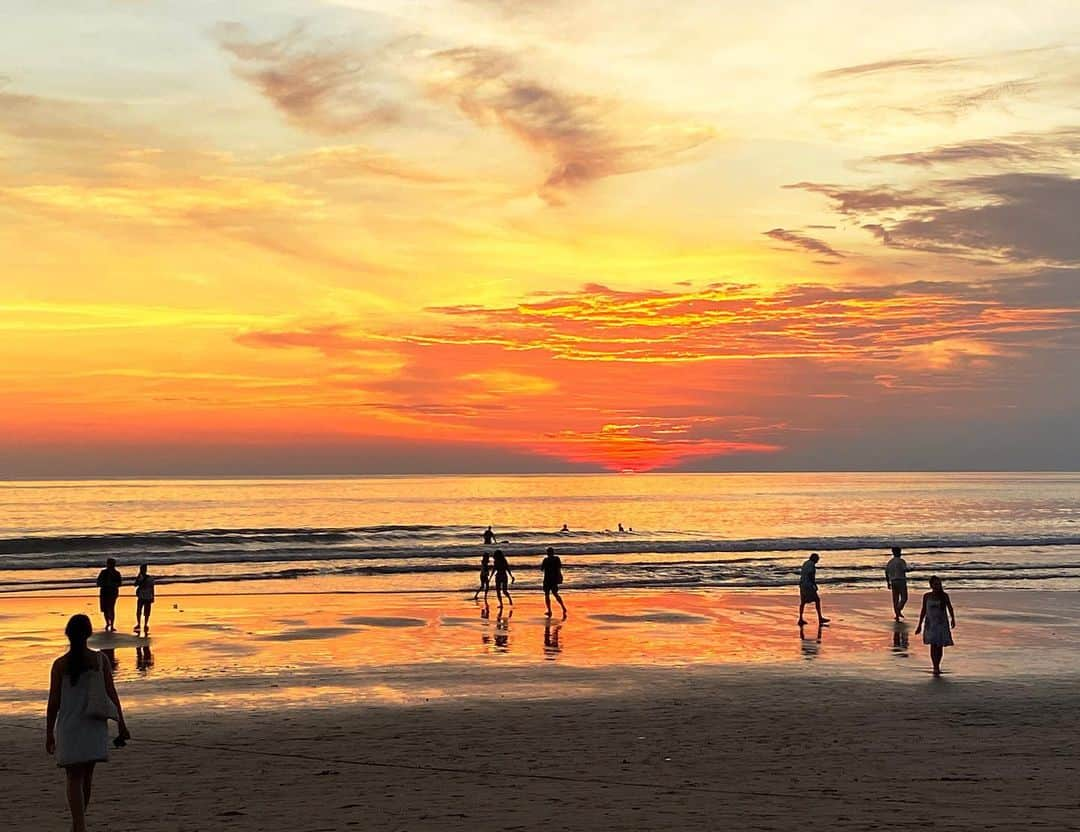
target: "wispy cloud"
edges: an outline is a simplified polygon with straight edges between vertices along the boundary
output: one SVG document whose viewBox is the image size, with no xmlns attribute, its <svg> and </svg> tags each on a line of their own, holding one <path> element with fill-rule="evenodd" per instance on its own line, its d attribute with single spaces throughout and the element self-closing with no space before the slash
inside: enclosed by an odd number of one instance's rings
<svg viewBox="0 0 1080 832">
<path fill-rule="evenodd" d="M 1080 180 L 1064 175 L 1044 173 L 1009 173 L 928 182 L 916 190 L 899 191 L 888 187 L 847 188 L 811 183 L 791 185 L 829 197 L 836 211 L 857 221 L 891 247 L 945 254 L 1013 264 L 1080 266 L 1080 236 L 1076 230 L 1076 217 L 1080 210 Z"/>
<path fill-rule="evenodd" d="M 845 256 L 837 251 L 825 242 L 813 237 L 794 231 L 782 228 L 775 228 L 763 233 L 767 237 L 814 254 L 822 255 L 829 258 L 841 259 Z"/>
<path fill-rule="evenodd" d="M 220 46 L 235 58 L 235 73 L 253 86 L 266 98 L 295 126 L 318 133 L 329 134 L 347 133 L 367 126 L 395 121 L 399 113 L 398 106 L 384 98 L 371 77 L 371 56 L 365 52 L 310 37 L 303 26 L 297 26 L 277 38 L 255 39 L 241 23 L 223 22 L 216 27 L 215 35 Z"/>
<path fill-rule="evenodd" d="M 607 177 L 666 166 L 683 161 L 687 152 L 715 138 L 715 130 L 699 123 L 675 120 L 655 114 L 634 113 L 622 102 L 566 91 L 530 77 L 514 57 L 498 51 L 477 46 L 442 51 L 435 56 L 444 67 L 432 86 L 435 96 L 453 101 L 462 113 L 478 124 L 499 126 L 527 146 L 550 157 L 552 165 L 540 191 L 549 201 L 558 202 L 563 192 Z"/>
<path fill-rule="evenodd" d="M 937 146 L 928 150 L 881 155 L 864 161 L 922 168 L 969 165 L 1020 165 L 1037 164 L 1054 167 L 1072 157 L 1080 155 L 1080 127 L 1066 127 L 1041 133 L 1017 133 L 997 138 L 978 139 Z"/>
<path fill-rule="evenodd" d="M 1080 77 L 1072 67 L 1069 51 L 1065 47 L 1053 45 L 1045 47 L 974 54 L 908 55 L 858 65 L 844 66 L 818 73 L 814 79 L 818 91 L 813 104 L 834 128 L 852 129 L 870 120 L 879 124 L 885 119 L 915 119 L 951 123 L 984 110 L 997 110 L 1008 114 L 1017 104 L 1073 100 L 1080 87 Z"/>
<path fill-rule="evenodd" d="M 273 161 L 283 169 L 310 175 L 317 175 L 330 178 L 340 182 L 354 179 L 376 177 L 396 180 L 400 182 L 421 185 L 431 185 L 453 181 L 453 177 L 364 145 L 338 145 L 318 148 L 314 150 L 278 157 Z"/>
</svg>

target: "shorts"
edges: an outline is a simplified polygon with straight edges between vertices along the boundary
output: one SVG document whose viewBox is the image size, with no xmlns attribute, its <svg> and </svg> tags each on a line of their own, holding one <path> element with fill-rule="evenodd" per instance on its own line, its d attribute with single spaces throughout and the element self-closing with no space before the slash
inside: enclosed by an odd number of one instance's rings
<svg viewBox="0 0 1080 832">
<path fill-rule="evenodd" d="M 115 609 L 118 598 L 118 594 L 103 594 L 100 595 L 100 610 L 103 612 L 111 612 Z"/>
<path fill-rule="evenodd" d="M 544 581 L 543 586 L 543 590 L 545 593 L 558 592 L 560 586 L 560 582 L 554 581 Z"/>
<path fill-rule="evenodd" d="M 800 586 L 800 598 L 802 603 L 811 603 L 820 601 L 817 587 L 804 587 Z"/>
</svg>

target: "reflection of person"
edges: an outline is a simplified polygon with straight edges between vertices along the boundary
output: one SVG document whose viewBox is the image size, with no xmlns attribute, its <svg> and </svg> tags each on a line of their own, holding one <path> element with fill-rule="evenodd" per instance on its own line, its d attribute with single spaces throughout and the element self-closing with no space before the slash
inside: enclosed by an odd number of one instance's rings
<svg viewBox="0 0 1080 832">
<path fill-rule="evenodd" d="M 70 618 L 65 632 L 69 640 L 70 650 L 52 664 L 47 713 L 46 752 L 56 756 L 57 765 L 65 769 L 67 777 L 67 797 L 72 817 L 72 832 L 86 832 L 85 814 L 90 801 L 95 764 L 108 760 L 108 728 L 106 719 L 88 715 L 87 711 L 102 695 L 112 701 L 119 727 L 119 741 L 126 741 L 129 737 L 120 701 L 114 685 L 109 661 L 99 653 L 88 648 L 87 642 L 92 633 L 92 625 L 88 616 L 80 614 Z"/>
<path fill-rule="evenodd" d="M 140 570 L 134 581 L 136 588 L 137 607 L 136 622 L 134 631 L 137 636 L 140 631 L 140 620 L 142 623 L 142 635 L 149 637 L 149 621 L 153 604 L 155 600 L 155 579 L 148 574 L 148 565 L 144 563 L 140 566 Z"/>
<path fill-rule="evenodd" d="M 492 545 L 496 542 L 496 537 L 491 526 L 489 525 L 483 534 L 483 539 L 484 545 Z"/>
<path fill-rule="evenodd" d="M 106 562 L 106 568 L 99 573 L 96 583 L 100 590 L 100 608 L 104 618 L 106 632 L 115 632 L 115 612 L 116 604 L 122 582 L 122 578 L 116 567 L 116 559 L 108 558 Z"/>
<path fill-rule="evenodd" d="M 546 613 L 549 618 L 552 614 L 551 607 L 551 597 L 553 594 L 562 610 L 564 619 L 567 615 L 567 609 L 559 593 L 559 587 L 563 581 L 561 560 L 555 553 L 553 548 L 549 547 L 546 551 L 546 556 L 542 562 L 541 567 L 543 575 L 543 589 L 545 597 Z"/>
<path fill-rule="evenodd" d="M 822 640 L 823 628 L 820 622 L 817 628 L 815 637 L 811 639 L 807 637 L 803 624 L 799 624 L 800 644 L 804 659 L 811 660 L 817 657 L 820 651 Z"/>
<path fill-rule="evenodd" d="M 562 648 L 560 642 L 560 632 L 562 627 L 561 623 L 553 625 L 549 619 L 545 624 L 544 643 L 544 652 L 546 658 L 553 659 L 561 652 Z"/>
<path fill-rule="evenodd" d="M 149 643 L 136 646 L 136 669 L 144 674 L 154 666 L 154 658 Z"/>
<path fill-rule="evenodd" d="M 514 583 L 516 580 L 505 556 L 502 550 L 498 549 L 494 551 L 493 560 L 493 567 L 497 596 L 500 608 L 503 606 L 502 595 L 505 594 L 511 605 L 513 605 L 513 601 L 509 589 L 509 583 Z"/>
<path fill-rule="evenodd" d="M 954 645 L 950 629 L 956 627 L 955 615 L 948 594 L 944 591 L 941 579 L 937 576 L 932 576 L 929 580 L 931 591 L 924 595 L 916 635 L 922 632 L 924 643 L 930 646 L 930 654 L 933 666 L 933 673 L 936 677 L 941 675 L 940 665 L 944 647 Z"/>
<path fill-rule="evenodd" d="M 496 648 L 505 651 L 509 649 L 509 623 L 514 611 L 511 609 L 505 617 L 499 616 L 496 621 L 496 628 L 494 638 L 494 644 Z"/>
<path fill-rule="evenodd" d="M 903 617 L 902 611 L 908 600 L 907 574 L 909 570 L 908 564 L 901 556 L 902 551 L 900 547 L 892 547 L 892 556 L 885 568 L 885 576 L 888 587 L 891 591 L 895 619 L 898 623 Z"/>
<path fill-rule="evenodd" d="M 809 558 L 802 566 L 800 577 L 800 592 L 799 625 L 803 626 L 807 623 L 804 618 L 804 608 L 807 603 L 814 603 L 816 610 L 819 624 L 828 623 L 829 619 L 823 617 L 820 602 L 816 580 L 816 567 L 820 557 L 817 553 L 812 553 Z"/>
</svg>

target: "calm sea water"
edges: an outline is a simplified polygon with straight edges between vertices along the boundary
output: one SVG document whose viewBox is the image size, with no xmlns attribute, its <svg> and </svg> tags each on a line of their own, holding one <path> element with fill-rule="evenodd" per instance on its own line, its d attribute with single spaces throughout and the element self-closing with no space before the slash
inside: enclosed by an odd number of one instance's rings
<svg viewBox="0 0 1080 832">
<path fill-rule="evenodd" d="M 301 588 L 351 591 L 441 591 L 472 586 L 485 526 L 492 524 L 524 587 L 537 581 L 541 549 L 554 544 L 563 556 L 570 587 L 768 587 L 792 584 L 807 551 L 822 551 L 821 583 L 856 586 L 881 584 L 886 548 L 898 543 L 921 577 L 938 572 L 951 584 L 1080 589 L 1080 473 L 943 474 L 693 474 L 337 478 L 325 479 L 0 482 L 0 591 L 51 591 L 89 587 L 104 557 L 115 556 L 129 575 L 141 561 L 150 563 L 161 584 L 184 584 L 183 592 L 277 591 Z"/>
</svg>

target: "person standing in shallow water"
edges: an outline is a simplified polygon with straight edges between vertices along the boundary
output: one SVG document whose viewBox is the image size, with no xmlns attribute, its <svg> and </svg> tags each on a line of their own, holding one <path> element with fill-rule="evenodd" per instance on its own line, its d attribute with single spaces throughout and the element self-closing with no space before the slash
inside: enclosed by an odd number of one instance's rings
<svg viewBox="0 0 1080 832">
<path fill-rule="evenodd" d="M 136 588 L 137 609 L 136 616 L 136 623 L 134 632 L 137 636 L 140 632 L 140 622 L 142 625 L 142 633 L 144 637 L 149 637 L 149 623 L 152 607 L 155 600 L 155 579 L 148 574 L 148 563 L 140 565 L 140 570 L 134 581 Z"/>
<path fill-rule="evenodd" d="M 818 588 L 816 582 L 816 569 L 820 556 L 816 553 L 812 553 L 807 561 L 802 565 L 800 577 L 800 592 L 799 625 L 803 626 L 807 623 L 804 618 L 804 608 L 807 603 L 813 603 L 816 609 L 819 625 L 824 625 L 830 621 L 822 615 Z"/>
<path fill-rule="evenodd" d="M 105 623 L 105 632 L 115 632 L 115 615 L 116 605 L 122 583 L 122 577 L 116 568 L 116 559 L 108 558 L 106 562 L 106 568 L 101 571 L 97 577 L 96 584 L 99 588 L 100 609 L 103 615 Z"/>
<path fill-rule="evenodd" d="M 567 609 L 559 593 L 559 587 L 563 581 L 561 560 L 555 553 L 553 548 L 549 547 L 546 551 L 546 556 L 542 562 L 541 569 L 543 576 L 543 589 L 545 597 L 546 613 L 549 618 L 552 614 L 551 605 L 552 594 L 562 609 L 564 619 L 567 615 Z"/>
<path fill-rule="evenodd" d="M 485 603 L 488 595 L 490 582 L 490 555 L 485 551 L 482 556 L 480 572 L 480 585 L 474 596 L 474 601 L 478 600 L 481 591 L 484 593 Z"/>
<path fill-rule="evenodd" d="M 494 544 L 496 540 L 496 537 L 491 526 L 489 525 L 483 534 L 483 539 L 484 545 L 489 546 Z"/>
<path fill-rule="evenodd" d="M 941 579 L 937 576 L 932 576 L 929 580 L 931 591 L 924 595 L 916 635 L 922 632 L 924 644 L 930 645 L 930 655 L 933 667 L 933 675 L 941 676 L 940 666 L 944 647 L 954 645 L 950 630 L 956 627 L 955 616 L 949 595 L 944 591 Z"/>
<path fill-rule="evenodd" d="M 507 560 L 502 550 L 498 549 L 494 551 L 493 560 L 493 568 L 495 580 L 495 584 L 499 606 L 503 606 L 502 595 L 505 594 L 511 605 L 513 605 L 513 601 L 509 589 L 509 584 L 516 582 Z"/>
<path fill-rule="evenodd" d="M 899 622 L 904 617 L 902 612 L 908 600 L 907 574 L 909 570 L 908 563 L 901 557 L 902 551 L 900 547 L 893 547 L 891 557 L 885 568 L 885 574 L 887 585 L 891 592 L 894 612 L 895 621 Z"/>
<path fill-rule="evenodd" d="M 86 811 L 89 806 L 95 765 L 108 760 L 108 727 L 106 719 L 95 718 L 87 714 L 87 707 L 103 694 L 112 702 L 119 727 L 119 741 L 123 742 L 130 738 L 120 701 L 114 685 L 110 663 L 102 654 L 87 647 L 87 642 L 92 633 L 92 624 L 86 615 L 78 614 L 70 619 L 65 631 L 70 645 L 68 653 L 55 661 L 52 667 L 47 712 L 46 752 L 56 757 L 57 765 L 67 771 L 67 798 L 72 818 L 72 832 L 86 832 Z"/>
</svg>

